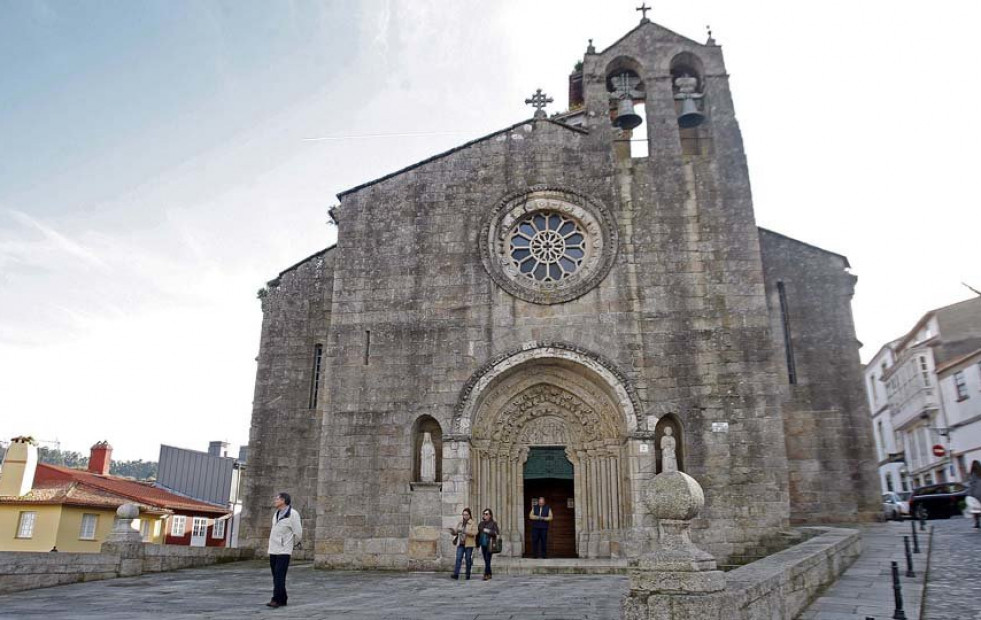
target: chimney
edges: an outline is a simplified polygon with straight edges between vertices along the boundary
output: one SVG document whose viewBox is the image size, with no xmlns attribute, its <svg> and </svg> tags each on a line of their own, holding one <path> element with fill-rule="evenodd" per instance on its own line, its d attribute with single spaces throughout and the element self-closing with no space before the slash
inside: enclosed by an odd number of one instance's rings
<svg viewBox="0 0 981 620">
<path fill-rule="evenodd" d="M 108 475 L 110 468 L 112 448 L 107 441 L 102 441 L 95 444 L 91 447 L 90 456 L 88 464 L 88 471 L 95 474 Z"/>
<path fill-rule="evenodd" d="M 227 457 L 228 453 L 229 443 L 222 441 L 209 441 L 208 453 L 210 456 L 223 457 Z"/>
<path fill-rule="evenodd" d="M 0 496 L 22 496 L 27 494 L 32 490 L 35 473 L 38 461 L 38 451 L 33 439 L 29 437 L 15 437 L 11 441 L 3 460 L 2 469 L 0 473 Z"/>
</svg>

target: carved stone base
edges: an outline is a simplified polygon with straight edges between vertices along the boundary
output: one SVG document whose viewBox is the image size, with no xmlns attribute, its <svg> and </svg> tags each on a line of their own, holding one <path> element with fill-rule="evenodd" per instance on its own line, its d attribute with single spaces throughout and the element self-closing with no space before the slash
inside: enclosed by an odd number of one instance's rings
<svg viewBox="0 0 981 620">
<path fill-rule="evenodd" d="M 634 570 L 630 573 L 630 589 L 635 592 L 645 592 L 663 594 L 702 594 L 722 591 L 726 588 L 725 574 L 720 570 L 700 571 L 666 571 Z"/>
</svg>

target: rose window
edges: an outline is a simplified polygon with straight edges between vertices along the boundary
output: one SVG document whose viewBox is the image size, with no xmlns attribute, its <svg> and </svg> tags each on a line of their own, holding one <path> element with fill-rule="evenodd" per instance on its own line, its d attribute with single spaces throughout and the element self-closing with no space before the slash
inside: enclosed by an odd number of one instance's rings
<svg viewBox="0 0 981 620">
<path fill-rule="evenodd" d="M 558 282 L 577 272 L 582 265 L 586 252 L 585 233 L 577 222 L 559 213 L 546 211 L 532 214 L 520 221 L 510 234 L 510 247 L 509 256 L 514 267 L 525 277 L 542 282 Z"/>
</svg>

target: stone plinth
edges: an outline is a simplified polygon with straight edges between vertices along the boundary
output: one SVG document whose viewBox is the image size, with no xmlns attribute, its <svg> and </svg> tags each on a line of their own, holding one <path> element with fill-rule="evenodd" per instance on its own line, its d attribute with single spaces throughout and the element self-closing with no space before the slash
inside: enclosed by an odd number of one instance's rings
<svg viewBox="0 0 981 620">
<path fill-rule="evenodd" d="M 438 567 L 441 520 L 440 513 L 442 484 L 438 482 L 412 482 L 411 486 L 410 507 L 410 528 L 408 544 L 409 567 L 415 570 L 433 570 Z"/>
<path fill-rule="evenodd" d="M 723 591 L 726 585 L 725 574 L 718 569 L 714 557 L 693 545 L 690 536 L 691 520 L 698 515 L 704 505 L 704 494 L 699 484 L 687 474 L 675 471 L 662 473 L 654 477 L 647 490 L 644 504 L 658 523 L 658 539 L 652 550 L 634 561 L 630 573 L 630 592 L 624 604 L 625 617 L 634 620 L 653 618 L 648 603 L 651 596 L 709 594 Z"/>
<path fill-rule="evenodd" d="M 118 573 L 122 577 L 139 575 L 143 573 L 144 547 L 139 530 L 139 508 L 134 504 L 122 504 L 117 510 L 113 529 L 106 541 L 101 547 L 102 553 L 116 554 L 121 558 Z"/>
</svg>

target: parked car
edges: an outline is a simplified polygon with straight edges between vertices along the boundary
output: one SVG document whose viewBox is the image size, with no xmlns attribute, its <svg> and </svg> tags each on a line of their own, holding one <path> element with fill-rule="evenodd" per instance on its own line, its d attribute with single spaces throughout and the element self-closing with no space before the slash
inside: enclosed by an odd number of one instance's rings
<svg viewBox="0 0 981 620">
<path fill-rule="evenodd" d="M 901 520 L 910 516 L 909 500 L 912 494 L 911 492 L 887 492 L 882 495 L 883 514 L 886 520 Z"/>
<path fill-rule="evenodd" d="M 964 485 L 957 483 L 942 483 L 915 488 L 909 502 L 910 513 L 917 519 L 948 518 L 961 515 L 967 493 Z"/>
</svg>

